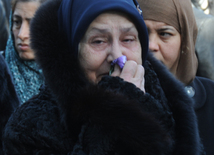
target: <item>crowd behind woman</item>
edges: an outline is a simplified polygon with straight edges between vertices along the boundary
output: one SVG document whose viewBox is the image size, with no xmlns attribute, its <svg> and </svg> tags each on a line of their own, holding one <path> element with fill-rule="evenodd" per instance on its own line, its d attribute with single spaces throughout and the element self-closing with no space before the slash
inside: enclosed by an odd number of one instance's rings
<svg viewBox="0 0 214 155">
<path fill-rule="evenodd" d="M 197 28 L 191 7 L 190 1 L 180 0 L 162 0 L 158 1 L 144 0 L 139 0 L 140 6 L 136 0 L 112 0 L 111 2 L 104 0 L 97 1 L 93 0 L 62 0 L 50 1 L 42 6 L 33 18 L 36 11 L 45 0 L 12 0 L 12 13 L 10 19 L 10 28 L 11 32 L 4 55 L 10 71 L 6 67 L 5 71 L 11 91 L 7 94 L 12 96 L 13 103 L 9 104 L 8 110 L 12 113 L 19 103 L 18 98 L 22 105 L 13 113 L 4 130 L 3 144 L 5 154 L 102 154 L 193 154 L 212 154 L 213 125 L 211 128 L 213 106 L 211 97 L 214 95 L 213 82 L 204 78 L 195 77 L 197 66 L 197 60 L 194 47 L 197 34 Z M 119 62 L 121 57 L 126 57 L 124 66 L 120 68 Z M 159 42 L 159 46 L 155 46 L 154 35 Z M 199 126 L 199 132 L 195 113 L 194 107 L 198 118 Z M 161 61 L 167 67 L 169 71 L 159 62 L 155 58 Z M 43 72 L 45 79 L 44 85 L 39 89 L 43 81 Z M 152 52 L 148 54 L 148 45 Z M 2 127 L 7 123 L 8 115 Z M 31 23 L 31 37 L 29 28 Z"/>
</svg>

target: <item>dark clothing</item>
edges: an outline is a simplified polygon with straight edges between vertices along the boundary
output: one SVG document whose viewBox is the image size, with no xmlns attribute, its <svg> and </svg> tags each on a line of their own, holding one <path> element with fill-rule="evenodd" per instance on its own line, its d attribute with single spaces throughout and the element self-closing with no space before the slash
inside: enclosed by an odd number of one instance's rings
<svg viewBox="0 0 214 155">
<path fill-rule="evenodd" d="M 57 15 L 57 11 L 61 1 L 51 1 L 40 7 L 31 23 L 31 30 L 32 46 L 35 50 L 37 60 L 43 70 L 46 85 L 42 87 L 40 93 L 21 106 L 13 114 L 7 124 L 4 134 L 4 150 L 6 155 L 19 154 L 47 154 L 84 155 L 128 155 L 132 154 L 137 155 L 176 155 L 200 155 L 202 151 L 195 113 L 193 107 L 193 101 L 185 92 L 182 84 L 174 78 L 162 64 L 149 55 L 145 65 L 145 93 L 131 83 L 125 81 L 118 77 L 104 76 L 98 84 L 91 83 L 86 77 L 79 64 L 78 59 L 73 51 L 69 52 L 65 36 L 58 32 Z"/>
<path fill-rule="evenodd" d="M 8 37 L 9 33 L 9 27 L 8 20 L 6 16 L 4 5 L 0 0 L 0 51 L 5 50 Z"/>
<path fill-rule="evenodd" d="M 214 91 L 214 82 L 211 80 L 204 78 L 200 77 L 196 77 L 192 83 L 191 84 L 192 87 L 194 88 L 195 94 L 193 98 L 195 101 L 196 102 L 194 106 L 197 115 L 198 121 L 199 130 L 202 141 L 203 144 L 207 155 L 213 155 L 214 153 L 214 122 L 214 95 L 213 97 Z"/>
<path fill-rule="evenodd" d="M 195 48 L 199 63 L 198 65 L 197 76 L 200 76 L 208 78 L 214 80 L 214 27 L 213 29 L 214 21 L 214 17 L 211 15 L 207 15 L 203 13 L 204 12 L 193 7 L 194 15 L 195 15 L 198 28 L 198 34 L 196 43 Z"/>
<path fill-rule="evenodd" d="M 0 155 L 2 154 L 2 133 L 5 126 L 10 116 L 17 107 L 18 107 L 19 103 L 16 92 L 15 91 L 14 85 L 13 85 L 10 74 L 5 61 L 1 54 L 0 55 Z"/>
<path fill-rule="evenodd" d="M 203 76 L 201 77 L 196 77 L 192 83 L 190 85 L 194 88 L 195 92 L 195 94 L 193 98 L 195 101 L 195 110 L 197 115 L 200 134 L 203 143 L 206 151 L 207 155 L 213 155 L 214 153 L 214 123 L 213 125 L 214 119 L 214 82 L 210 80 L 214 80 L 214 31 L 213 27 L 214 23 L 214 18 L 212 15 L 208 15 L 204 14 L 204 12 L 194 7 L 193 6 L 194 15 L 195 15 L 198 28 L 198 34 L 196 43 L 195 48 L 196 48 L 196 52 L 199 62 L 197 73 L 198 76 Z M 202 77 L 206 77 L 207 78 L 202 78 Z M 205 79 L 208 78 L 210 79 Z"/>
<path fill-rule="evenodd" d="M 171 90 L 172 87 L 167 88 L 168 83 L 163 82 L 162 85 L 165 90 L 168 105 L 165 97 L 156 75 L 149 66 L 145 68 L 147 72 L 146 79 L 146 89 L 149 93 L 144 94 L 133 85 L 118 78 L 108 76 L 102 79 L 98 86 L 92 86 L 78 92 L 74 90 L 68 93 L 73 97 L 70 100 L 64 101 L 65 107 L 58 108 L 64 102 L 58 103 L 46 86 L 42 87 L 40 94 L 21 106 L 12 116 L 6 127 L 4 144 L 5 146 L 5 153 L 9 155 L 16 154 L 34 154 L 38 153 L 45 154 L 71 154 L 75 152 L 77 155 L 88 154 L 90 153 L 96 155 L 117 153 L 122 155 L 141 154 L 148 152 L 153 155 L 163 154 L 173 154 L 172 152 L 180 154 L 199 154 L 200 150 L 199 139 L 197 131 L 197 126 L 192 106 L 191 101 L 182 90 L 180 85 L 173 79 L 164 77 L 163 75 L 157 74 L 162 77 L 161 81 L 165 80 L 169 82 L 169 85 L 174 85 L 175 89 Z M 160 67 L 158 70 L 166 72 Z"/>
</svg>

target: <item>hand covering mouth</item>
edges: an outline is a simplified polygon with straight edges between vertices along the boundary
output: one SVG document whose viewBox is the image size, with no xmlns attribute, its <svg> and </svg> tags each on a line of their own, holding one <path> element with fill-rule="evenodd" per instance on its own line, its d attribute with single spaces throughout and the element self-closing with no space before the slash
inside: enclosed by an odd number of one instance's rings
<svg viewBox="0 0 214 155">
<path fill-rule="evenodd" d="M 112 61 L 109 73 L 110 76 L 114 71 L 115 64 L 117 64 L 120 68 L 122 70 L 124 66 L 126 61 L 127 61 L 127 57 L 123 55 L 123 56 L 120 57 Z"/>
</svg>

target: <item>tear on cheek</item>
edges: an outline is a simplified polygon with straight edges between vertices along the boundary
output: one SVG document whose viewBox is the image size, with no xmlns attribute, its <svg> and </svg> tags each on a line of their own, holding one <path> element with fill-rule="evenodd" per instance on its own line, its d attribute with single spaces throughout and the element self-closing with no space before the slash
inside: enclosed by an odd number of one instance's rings
<svg viewBox="0 0 214 155">
<path fill-rule="evenodd" d="M 119 66 L 121 70 L 122 70 L 124 66 L 126 61 L 127 61 L 127 57 L 123 55 L 123 56 L 120 57 L 112 61 L 114 62 L 111 63 L 110 72 L 109 70 L 109 75 L 111 75 L 114 71 L 115 64 Z"/>
</svg>

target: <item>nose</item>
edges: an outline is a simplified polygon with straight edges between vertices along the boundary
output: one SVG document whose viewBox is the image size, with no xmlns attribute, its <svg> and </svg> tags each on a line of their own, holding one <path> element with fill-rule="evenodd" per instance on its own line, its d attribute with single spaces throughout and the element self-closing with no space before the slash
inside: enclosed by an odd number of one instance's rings
<svg viewBox="0 0 214 155">
<path fill-rule="evenodd" d="M 18 36 L 21 40 L 24 40 L 29 38 L 29 24 L 24 22 L 23 22 L 19 31 Z"/>
<path fill-rule="evenodd" d="M 156 52 L 159 51 L 159 47 L 158 38 L 154 35 L 149 35 L 149 48 L 152 52 Z"/>
<path fill-rule="evenodd" d="M 120 41 L 116 41 L 112 42 L 112 44 L 109 49 L 107 60 L 107 61 L 111 63 L 112 61 L 118 58 L 123 55 L 125 55 L 124 52 L 125 54 L 124 50 L 125 51 L 121 44 L 120 45 Z"/>
</svg>

